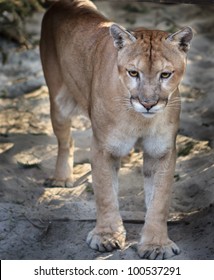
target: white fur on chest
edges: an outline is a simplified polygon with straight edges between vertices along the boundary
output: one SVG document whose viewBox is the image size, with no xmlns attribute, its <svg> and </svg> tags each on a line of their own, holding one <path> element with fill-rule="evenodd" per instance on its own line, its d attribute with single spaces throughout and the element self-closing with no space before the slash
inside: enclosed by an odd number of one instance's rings
<svg viewBox="0 0 214 280">
<path fill-rule="evenodd" d="M 173 146 L 173 142 L 172 137 L 168 134 L 160 135 L 162 134 L 152 135 L 146 137 L 143 142 L 143 150 L 147 153 L 152 157 L 155 158 L 159 158 L 165 155 Z"/>
<path fill-rule="evenodd" d="M 106 145 L 105 145 L 107 150 L 112 154 L 119 157 L 127 155 L 133 147 L 137 139 L 137 137 L 132 136 L 123 134 L 116 130 L 111 133 L 110 133 L 107 138 Z"/>
</svg>

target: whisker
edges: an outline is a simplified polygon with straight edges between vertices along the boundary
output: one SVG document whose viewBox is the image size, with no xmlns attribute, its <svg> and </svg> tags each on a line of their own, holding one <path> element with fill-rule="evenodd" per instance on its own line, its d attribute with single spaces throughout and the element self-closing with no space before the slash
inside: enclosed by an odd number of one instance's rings
<svg viewBox="0 0 214 280">
<path fill-rule="evenodd" d="M 180 106 L 173 105 L 169 105 L 166 107 L 171 108 L 175 108 L 180 109 Z"/>
</svg>

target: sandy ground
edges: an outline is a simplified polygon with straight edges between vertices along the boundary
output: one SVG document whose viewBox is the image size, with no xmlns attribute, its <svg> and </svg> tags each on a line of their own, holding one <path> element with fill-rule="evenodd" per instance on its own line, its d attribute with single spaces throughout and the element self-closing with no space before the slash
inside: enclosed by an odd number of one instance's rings
<svg viewBox="0 0 214 280">
<path fill-rule="evenodd" d="M 72 128 L 76 146 L 75 151 L 75 163 L 74 174 L 77 185 L 73 188 L 46 188 L 43 183 L 45 178 L 51 176 L 55 165 L 57 147 L 50 123 L 48 94 L 41 69 L 38 46 L 28 50 L 19 49 L 15 44 L 0 38 L 1 56 L 2 60 L 0 68 L 0 144 L 0 259 L 139 259 L 135 249 L 144 220 L 144 203 L 143 182 L 141 174 L 142 154 L 136 146 L 123 160 L 120 175 L 120 187 L 119 198 L 121 211 L 127 231 L 127 239 L 126 248 L 109 253 L 101 253 L 91 250 L 85 242 L 87 234 L 94 226 L 96 215 L 93 192 L 90 175 L 83 177 L 90 169 L 90 144 L 91 131 L 89 121 L 82 116 L 78 116 L 73 119 Z M 214 27 L 213 8 L 207 6 L 187 5 L 165 5 L 149 3 L 119 4 L 106 2 L 98 2 L 99 7 L 108 17 L 126 26 L 143 26 L 149 28 L 156 28 L 174 31 L 189 24 L 197 32 L 189 55 L 187 72 L 181 87 L 182 99 L 181 124 L 177 143 L 178 155 L 169 221 L 169 235 L 183 251 L 172 259 L 214 259 L 214 150 L 214 113 L 213 109 L 214 69 Z M 37 14 L 27 25 L 33 41 L 39 39 L 39 22 L 42 16 Z"/>
</svg>

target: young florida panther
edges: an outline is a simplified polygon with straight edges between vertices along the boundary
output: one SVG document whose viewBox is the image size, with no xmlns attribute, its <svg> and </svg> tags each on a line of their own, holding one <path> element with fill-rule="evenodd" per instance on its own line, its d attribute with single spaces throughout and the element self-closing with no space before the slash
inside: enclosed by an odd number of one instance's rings
<svg viewBox="0 0 214 280">
<path fill-rule="evenodd" d="M 99 13 L 93 3 L 88 0 L 63 0 L 54 3 L 44 16 L 41 35 L 41 58 L 45 77 L 50 93 L 51 115 L 52 125 L 58 141 L 58 154 L 55 173 L 53 179 L 49 182 L 53 186 L 70 186 L 72 182 L 72 142 L 70 136 L 70 122 L 73 111 L 78 107 L 83 112 L 89 116 L 92 124 L 93 135 L 91 147 L 93 188 L 95 195 L 97 211 L 97 220 L 95 228 L 88 234 L 87 242 L 91 248 L 102 252 L 124 247 L 126 234 L 119 211 L 119 207 L 117 198 L 118 184 L 117 174 L 120 166 L 120 157 L 126 155 L 134 145 L 138 137 L 143 139 L 142 143 L 144 163 L 143 167 L 145 196 L 147 211 L 141 237 L 138 246 L 138 253 L 141 258 L 155 259 L 162 259 L 171 257 L 180 251 L 176 244 L 169 239 L 167 231 L 167 220 L 170 202 L 176 154 L 175 141 L 179 124 L 180 102 L 178 87 L 184 73 L 186 64 L 186 54 L 193 36 L 191 28 L 187 27 L 173 34 L 161 31 L 139 28 L 132 31 L 128 31 L 116 24 L 109 21 Z"/>
</svg>

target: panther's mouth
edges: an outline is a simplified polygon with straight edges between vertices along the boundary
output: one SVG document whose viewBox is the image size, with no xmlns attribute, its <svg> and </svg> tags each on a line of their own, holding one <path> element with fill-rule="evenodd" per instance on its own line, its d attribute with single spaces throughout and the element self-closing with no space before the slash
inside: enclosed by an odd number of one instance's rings
<svg viewBox="0 0 214 280">
<path fill-rule="evenodd" d="M 146 118 L 152 118 L 159 112 L 143 112 L 142 115 Z"/>
<path fill-rule="evenodd" d="M 153 101 L 155 100 L 149 100 L 145 102 L 140 100 L 137 96 L 137 98 L 131 97 L 130 100 L 130 102 L 133 108 L 136 112 L 140 113 L 145 117 L 149 118 L 154 116 L 158 113 L 162 112 L 166 106 L 167 104 L 167 100 L 163 102 L 162 102 L 159 100 Z"/>
</svg>

